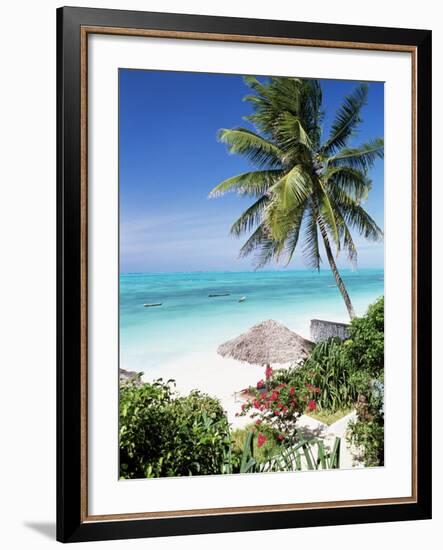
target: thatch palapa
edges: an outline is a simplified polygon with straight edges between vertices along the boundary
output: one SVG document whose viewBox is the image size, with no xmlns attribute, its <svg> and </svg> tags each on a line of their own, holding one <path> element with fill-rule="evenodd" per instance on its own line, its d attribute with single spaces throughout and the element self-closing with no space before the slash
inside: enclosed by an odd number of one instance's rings
<svg viewBox="0 0 443 550">
<path fill-rule="evenodd" d="M 273 320 L 268 320 L 255 325 L 246 332 L 234 339 L 230 340 L 219 346 L 218 353 L 224 357 L 230 357 L 235 359 L 253 364 L 264 365 L 274 363 L 284 363 L 306 359 L 310 353 L 314 344 L 289 329 L 283 325 Z"/>
</svg>

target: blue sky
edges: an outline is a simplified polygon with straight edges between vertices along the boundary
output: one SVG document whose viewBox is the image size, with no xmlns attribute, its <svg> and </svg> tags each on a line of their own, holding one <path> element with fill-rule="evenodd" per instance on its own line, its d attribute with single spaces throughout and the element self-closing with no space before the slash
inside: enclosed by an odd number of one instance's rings
<svg viewBox="0 0 443 550">
<path fill-rule="evenodd" d="M 215 199 L 208 199 L 208 194 L 213 187 L 226 178 L 251 169 L 251 164 L 241 157 L 228 154 L 226 146 L 217 141 L 218 129 L 247 125 L 242 117 L 250 113 L 250 104 L 241 100 L 249 92 L 240 75 L 233 75 L 120 69 L 119 75 L 120 265 L 121 272 L 204 271 L 238 271 L 254 269 L 254 257 L 239 260 L 238 251 L 244 239 L 236 239 L 228 233 L 231 224 L 252 200 L 231 194 Z M 368 102 L 362 112 L 364 121 L 353 141 L 354 145 L 376 137 L 383 137 L 384 123 L 384 92 L 382 83 L 370 83 Z M 323 106 L 325 111 L 324 130 L 327 136 L 336 108 L 357 83 L 348 81 L 322 80 Z M 373 181 L 373 187 L 365 207 L 383 228 L 383 162 L 378 160 L 370 175 Z M 356 236 L 359 254 L 358 267 L 383 267 L 383 244 L 374 244 Z M 306 269 L 300 252 L 287 269 Z M 338 260 L 339 267 L 350 267 L 344 256 Z M 271 269 L 284 268 L 284 264 L 270 264 Z"/>
</svg>

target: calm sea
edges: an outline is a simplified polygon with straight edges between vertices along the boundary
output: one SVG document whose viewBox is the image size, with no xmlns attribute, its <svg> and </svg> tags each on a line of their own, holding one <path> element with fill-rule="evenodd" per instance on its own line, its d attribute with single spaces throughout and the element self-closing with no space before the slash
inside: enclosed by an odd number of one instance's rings
<svg viewBox="0 0 443 550">
<path fill-rule="evenodd" d="M 269 319 L 278 321 L 309 338 L 309 322 L 313 317 L 339 321 L 347 321 L 347 314 L 343 301 L 330 272 L 292 271 L 258 271 L 250 272 L 151 273 L 121 274 L 120 279 L 120 364 L 123 368 L 161 374 L 161 365 L 195 352 L 214 352 L 221 343 L 240 334 L 256 323 Z M 357 314 L 361 316 L 366 310 L 368 305 L 384 293 L 384 272 L 380 269 L 363 269 L 356 272 L 343 270 L 341 272 Z M 161 307 L 145 308 L 144 303 L 162 303 Z M 229 294 L 230 295 L 210 298 L 208 294 Z"/>
</svg>

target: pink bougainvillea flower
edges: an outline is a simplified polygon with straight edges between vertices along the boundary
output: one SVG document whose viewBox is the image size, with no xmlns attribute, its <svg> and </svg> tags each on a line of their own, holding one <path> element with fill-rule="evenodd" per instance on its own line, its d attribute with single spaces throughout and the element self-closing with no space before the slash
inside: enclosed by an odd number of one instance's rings
<svg viewBox="0 0 443 550">
<path fill-rule="evenodd" d="M 267 368 L 266 366 L 265 375 L 266 379 L 268 379 L 272 376 L 273 370 L 269 365 Z"/>
<path fill-rule="evenodd" d="M 311 411 L 316 410 L 316 402 L 313 400 L 309 400 L 308 403 L 307 407 L 309 411 Z"/>
<path fill-rule="evenodd" d="M 260 389 L 264 387 L 265 385 L 265 384 L 263 380 L 259 380 L 257 383 L 257 389 Z"/>
<path fill-rule="evenodd" d="M 259 448 L 263 446 L 267 440 L 266 436 L 265 436 L 261 433 L 259 433 L 258 436 L 257 445 Z"/>
<path fill-rule="evenodd" d="M 270 401 L 276 401 L 278 399 L 278 395 L 279 395 L 277 391 L 273 391 L 270 397 Z"/>
</svg>

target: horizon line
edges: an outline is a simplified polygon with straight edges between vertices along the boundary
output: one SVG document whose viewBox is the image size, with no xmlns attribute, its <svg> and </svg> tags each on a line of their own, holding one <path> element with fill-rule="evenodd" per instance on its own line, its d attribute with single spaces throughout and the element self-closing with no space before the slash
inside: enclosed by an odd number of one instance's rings
<svg viewBox="0 0 443 550">
<path fill-rule="evenodd" d="M 318 270 L 306 268 L 305 269 L 299 268 L 294 269 L 282 269 L 238 270 L 194 270 L 162 271 L 119 271 L 119 275 L 129 275 L 152 274 L 156 275 L 165 274 L 186 274 L 209 273 L 278 273 L 301 272 L 307 272 L 318 275 L 324 272 L 332 273 L 332 269 L 325 268 Z M 384 270 L 384 266 L 379 266 L 375 267 L 366 267 L 354 269 L 352 268 L 345 268 L 339 269 L 339 272 L 348 272 L 357 273 L 364 270 Z"/>
</svg>

